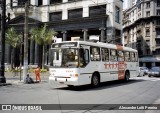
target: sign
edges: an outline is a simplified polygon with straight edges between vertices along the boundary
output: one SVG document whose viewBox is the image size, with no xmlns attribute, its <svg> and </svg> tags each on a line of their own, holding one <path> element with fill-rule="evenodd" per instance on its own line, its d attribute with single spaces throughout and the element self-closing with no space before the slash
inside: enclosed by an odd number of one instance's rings
<svg viewBox="0 0 160 113">
<path fill-rule="evenodd" d="M 77 42 L 72 42 L 68 43 L 57 43 L 56 45 L 56 43 L 52 45 L 52 48 L 60 48 L 73 47 L 77 47 Z"/>
</svg>

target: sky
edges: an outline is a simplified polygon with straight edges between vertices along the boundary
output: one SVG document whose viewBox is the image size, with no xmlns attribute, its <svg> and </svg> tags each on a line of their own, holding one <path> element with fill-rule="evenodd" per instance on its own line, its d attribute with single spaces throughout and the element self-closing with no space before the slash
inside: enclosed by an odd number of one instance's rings
<svg viewBox="0 0 160 113">
<path fill-rule="evenodd" d="M 123 9 L 126 9 L 127 7 L 127 0 L 123 0 Z"/>
</svg>

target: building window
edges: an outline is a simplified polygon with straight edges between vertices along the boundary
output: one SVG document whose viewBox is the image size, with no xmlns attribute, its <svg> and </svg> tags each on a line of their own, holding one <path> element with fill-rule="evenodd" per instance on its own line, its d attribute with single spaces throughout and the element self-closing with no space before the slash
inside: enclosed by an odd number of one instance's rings
<svg viewBox="0 0 160 113">
<path fill-rule="evenodd" d="M 116 6 L 115 9 L 115 22 L 120 23 L 120 8 Z"/>
<path fill-rule="evenodd" d="M 68 2 L 73 2 L 80 1 L 82 0 L 68 0 Z"/>
<path fill-rule="evenodd" d="M 62 20 L 62 12 L 53 12 L 49 14 L 49 20 L 52 21 L 57 21 Z"/>
<path fill-rule="evenodd" d="M 91 17 L 99 15 L 106 15 L 106 5 L 98 5 L 100 6 L 95 6 L 89 7 L 89 16 Z"/>
<path fill-rule="evenodd" d="M 121 43 L 121 30 L 117 29 L 115 29 L 115 42 L 120 43 Z"/>
<path fill-rule="evenodd" d="M 157 53 L 159 56 L 160 52 L 160 49 L 157 49 L 156 51 L 156 55 Z"/>
<path fill-rule="evenodd" d="M 146 27 L 150 27 L 150 22 L 146 22 Z"/>
<path fill-rule="evenodd" d="M 146 49 L 146 54 L 148 55 L 152 54 L 151 53 L 150 49 Z"/>
<path fill-rule="evenodd" d="M 30 0 L 18 0 L 18 6 L 25 5 L 25 2 L 28 2 Z"/>
<path fill-rule="evenodd" d="M 62 0 L 50 0 L 50 4 L 62 3 Z"/>
<path fill-rule="evenodd" d="M 141 0 L 137 0 L 136 2 L 137 8 L 138 6 L 138 11 L 141 10 Z M 136 0 L 134 0 L 134 1 L 135 1 Z"/>
<path fill-rule="evenodd" d="M 160 16 L 160 10 L 157 10 L 157 15 Z"/>
<path fill-rule="evenodd" d="M 160 46 L 160 40 L 158 40 L 160 39 L 156 40 L 156 46 Z"/>
<path fill-rule="evenodd" d="M 160 25 L 160 20 L 158 20 L 156 21 L 157 25 Z"/>
<path fill-rule="evenodd" d="M 78 9 L 68 10 L 68 19 L 71 19 L 82 18 L 83 9 L 81 8 Z"/>
<path fill-rule="evenodd" d="M 146 13 L 146 17 L 150 17 L 150 11 L 147 11 Z"/>
<path fill-rule="evenodd" d="M 160 1 L 157 0 L 157 7 L 160 7 Z"/>
<path fill-rule="evenodd" d="M 38 6 L 41 5 L 42 5 L 42 0 L 38 0 Z"/>
<path fill-rule="evenodd" d="M 157 37 L 160 37 L 160 29 L 156 29 L 156 33 Z"/>
<path fill-rule="evenodd" d="M 146 45 L 149 46 L 150 46 L 150 40 L 146 40 Z"/>
<path fill-rule="evenodd" d="M 150 8 L 150 2 L 146 2 L 146 9 Z"/>
<path fill-rule="evenodd" d="M 146 29 L 146 36 L 150 36 L 150 29 Z"/>
</svg>

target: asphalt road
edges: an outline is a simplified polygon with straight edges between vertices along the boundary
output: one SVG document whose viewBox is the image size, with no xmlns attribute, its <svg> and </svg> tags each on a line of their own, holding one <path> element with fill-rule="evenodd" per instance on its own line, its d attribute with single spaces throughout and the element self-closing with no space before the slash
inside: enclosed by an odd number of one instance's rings
<svg viewBox="0 0 160 113">
<path fill-rule="evenodd" d="M 115 81 L 103 83 L 101 85 L 99 88 L 92 88 L 90 85 L 72 88 L 68 88 L 67 86 L 62 85 L 54 86 L 54 88 L 50 87 L 50 86 L 47 81 L 42 81 L 41 83 L 31 84 L 24 84 L 22 83 L 9 85 L 7 86 L 1 86 L 0 89 L 0 104 L 72 104 L 74 105 L 81 104 L 124 104 L 128 105 L 141 104 L 160 104 L 160 78 L 149 78 L 146 76 L 142 77 L 137 77 L 130 80 L 129 82 Z M 94 110 L 90 109 L 84 110 L 63 110 L 58 109 L 60 110 L 52 112 L 54 111 L 45 111 L 46 112 L 59 113 L 63 112 L 64 113 L 82 113 L 80 112 L 89 113 L 160 113 L 160 110 L 109 110 L 109 111 L 105 109 L 99 110 L 101 109 Z M 37 111 L 38 112 L 45 112 L 43 111 Z M 35 111 L 31 111 L 34 113 Z M 0 113 L 2 112 L 1 110 Z M 16 112 L 18 111 L 13 111 Z"/>
</svg>

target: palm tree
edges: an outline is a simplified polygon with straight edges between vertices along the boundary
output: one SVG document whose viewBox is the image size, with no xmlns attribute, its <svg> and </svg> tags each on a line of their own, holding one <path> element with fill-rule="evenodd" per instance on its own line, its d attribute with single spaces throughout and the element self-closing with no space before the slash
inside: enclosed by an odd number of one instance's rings
<svg viewBox="0 0 160 113">
<path fill-rule="evenodd" d="M 13 27 L 11 28 L 9 28 L 6 33 L 6 40 L 5 38 L 6 43 L 7 43 L 12 46 L 12 49 L 13 47 L 11 54 L 12 52 L 11 64 L 12 70 L 13 68 L 13 61 L 15 65 L 14 56 L 15 52 L 19 47 L 20 49 L 22 35 L 18 34 Z"/>
<path fill-rule="evenodd" d="M 56 35 L 58 33 L 53 30 L 49 29 L 47 29 L 47 25 L 45 23 L 45 25 L 39 28 L 35 28 L 30 32 L 32 32 L 31 35 L 31 39 L 35 40 L 35 41 L 38 45 L 42 45 L 43 47 L 42 62 L 42 69 L 44 69 L 44 65 L 45 55 L 45 46 L 46 46 L 52 43 L 52 37 Z"/>
</svg>

